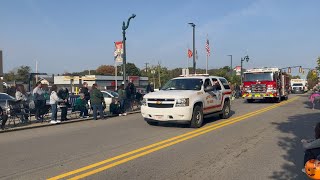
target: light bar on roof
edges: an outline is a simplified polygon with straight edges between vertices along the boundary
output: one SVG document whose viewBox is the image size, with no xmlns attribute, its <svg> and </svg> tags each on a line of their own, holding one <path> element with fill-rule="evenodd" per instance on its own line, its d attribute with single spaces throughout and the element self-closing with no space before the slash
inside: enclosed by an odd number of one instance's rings
<svg viewBox="0 0 320 180">
<path fill-rule="evenodd" d="M 279 71 L 279 68 L 253 68 L 255 69 L 250 69 L 246 70 L 245 74 L 246 73 L 259 72 L 275 72 Z"/>
</svg>

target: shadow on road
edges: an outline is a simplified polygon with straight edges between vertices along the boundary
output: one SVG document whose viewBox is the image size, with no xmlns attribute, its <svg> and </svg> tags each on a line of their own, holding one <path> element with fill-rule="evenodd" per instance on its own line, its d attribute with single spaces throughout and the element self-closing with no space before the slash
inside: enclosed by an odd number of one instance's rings
<svg viewBox="0 0 320 180">
<path fill-rule="evenodd" d="M 314 137 L 314 130 L 316 123 L 320 122 L 320 113 L 313 113 L 311 114 L 300 114 L 293 116 L 289 117 L 288 121 L 281 123 L 277 123 L 273 122 L 272 124 L 276 126 L 281 132 L 289 134 L 288 136 L 279 138 L 278 145 L 287 153 L 281 157 L 286 161 L 286 162 L 279 171 L 273 172 L 273 175 L 269 178 L 281 180 L 294 179 L 299 180 L 304 179 L 308 179 L 307 177 L 301 170 L 303 167 L 303 158 L 304 154 L 301 142 L 301 139 L 309 139 Z M 272 158 L 277 158 L 276 156 Z"/>
<path fill-rule="evenodd" d="M 159 122 L 158 126 L 166 127 L 179 128 L 188 128 L 190 127 L 189 124 L 179 124 L 173 123 L 163 122 Z M 204 125 L 212 123 L 218 120 L 222 120 L 219 117 L 219 115 L 217 115 L 212 117 L 206 118 L 204 118 L 203 126 L 206 126 Z M 235 113 L 235 111 L 231 110 L 230 113 L 230 119 Z"/>
</svg>

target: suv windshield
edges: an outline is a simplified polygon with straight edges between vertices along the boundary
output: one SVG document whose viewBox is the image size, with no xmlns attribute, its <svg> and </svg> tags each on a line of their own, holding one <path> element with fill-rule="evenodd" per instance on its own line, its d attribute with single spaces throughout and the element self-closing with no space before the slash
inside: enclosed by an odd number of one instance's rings
<svg viewBox="0 0 320 180">
<path fill-rule="evenodd" d="M 272 72 L 265 72 L 261 73 L 245 73 L 244 76 L 244 81 L 258 81 L 256 80 L 261 81 L 273 81 L 273 76 Z"/>
<path fill-rule="evenodd" d="M 296 83 L 291 86 L 303 86 L 303 84 L 301 83 Z"/>
<path fill-rule="evenodd" d="M 161 89 L 162 90 L 201 90 L 201 89 L 203 83 L 202 79 L 198 79 L 192 78 L 193 79 L 189 78 L 191 79 L 172 79 L 167 82 Z"/>
</svg>

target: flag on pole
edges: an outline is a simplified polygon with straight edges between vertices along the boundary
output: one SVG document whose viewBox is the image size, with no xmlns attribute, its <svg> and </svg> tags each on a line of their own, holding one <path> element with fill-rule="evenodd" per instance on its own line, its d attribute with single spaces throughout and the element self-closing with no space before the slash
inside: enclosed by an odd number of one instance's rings
<svg viewBox="0 0 320 180">
<path fill-rule="evenodd" d="M 207 56 L 210 56 L 210 49 L 209 44 L 209 40 L 207 39 L 205 47 L 206 49 Z"/>
<path fill-rule="evenodd" d="M 188 50 L 188 58 L 191 58 L 193 55 L 192 51 L 189 49 Z"/>
</svg>

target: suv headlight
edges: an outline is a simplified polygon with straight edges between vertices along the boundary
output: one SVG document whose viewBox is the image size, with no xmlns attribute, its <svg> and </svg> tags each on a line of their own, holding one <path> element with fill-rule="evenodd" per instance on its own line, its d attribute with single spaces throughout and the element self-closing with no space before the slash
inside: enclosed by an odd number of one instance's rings
<svg viewBox="0 0 320 180">
<path fill-rule="evenodd" d="M 146 106 L 147 99 L 145 98 L 143 98 L 142 102 L 141 100 L 141 105 L 144 106 Z"/>
<path fill-rule="evenodd" d="M 182 107 L 189 106 L 189 98 L 182 98 L 180 99 L 176 99 L 176 107 Z"/>
</svg>

